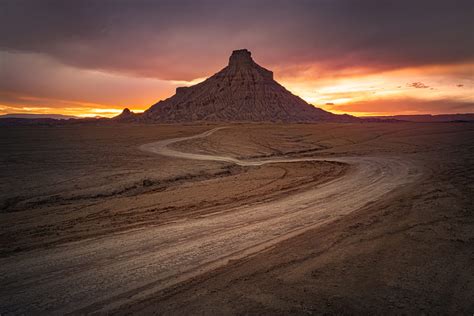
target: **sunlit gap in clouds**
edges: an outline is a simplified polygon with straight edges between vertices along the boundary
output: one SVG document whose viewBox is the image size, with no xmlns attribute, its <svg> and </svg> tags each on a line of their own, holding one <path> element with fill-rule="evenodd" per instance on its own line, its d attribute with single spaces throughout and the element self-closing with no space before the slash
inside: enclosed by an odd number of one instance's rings
<svg viewBox="0 0 474 316">
<path fill-rule="evenodd" d="M 472 105 L 474 101 L 473 88 L 473 78 L 466 74 L 474 72 L 474 65 L 469 64 L 461 65 L 435 66 L 402 69 L 377 73 L 360 74 L 351 76 L 334 76 L 328 75 L 312 76 L 306 72 L 306 77 L 281 77 L 280 81 L 291 91 L 313 105 L 337 113 L 348 113 L 353 115 L 410 114 L 418 114 L 430 112 L 437 113 L 437 108 L 430 109 L 426 108 L 410 109 L 406 107 L 387 109 L 387 107 L 378 107 L 376 103 L 382 103 L 395 105 L 394 100 L 412 100 L 414 105 L 423 102 L 441 102 L 447 100 L 456 103 L 466 103 L 466 108 L 457 112 L 462 112 L 468 110 L 473 111 Z M 365 102 L 365 107 L 360 107 L 360 102 Z M 351 108 L 351 103 L 359 106 Z M 439 112 L 447 112 L 440 108 Z"/>
</svg>

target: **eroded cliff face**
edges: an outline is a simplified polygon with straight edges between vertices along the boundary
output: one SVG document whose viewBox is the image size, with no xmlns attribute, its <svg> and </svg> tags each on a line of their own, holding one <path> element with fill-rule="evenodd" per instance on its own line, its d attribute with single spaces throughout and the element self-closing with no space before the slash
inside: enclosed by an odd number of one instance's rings
<svg viewBox="0 0 474 316">
<path fill-rule="evenodd" d="M 338 116 L 315 107 L 307 103 L 299 97 L 294 95 L 274 80 L 272 72 L 260 66 L 252 59 L 250 51 L 243 49 L 234 51 L 230 57 L 228 66 L 223 69 L 203 82 L 193 86 L 177 88 L 175 95 L 163 101 L 158 102 L 137 118 L 144 122 L 167 122 L 212 121 L 242 121 L 293 122 L 306 122 L 326 120 L 350 120 L 349 116 Z"/>
</svg>

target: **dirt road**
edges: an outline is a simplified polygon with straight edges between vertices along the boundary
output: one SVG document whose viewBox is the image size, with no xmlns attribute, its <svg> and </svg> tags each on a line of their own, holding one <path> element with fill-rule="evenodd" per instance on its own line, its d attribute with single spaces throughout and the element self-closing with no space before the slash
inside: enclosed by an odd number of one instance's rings
<svg viewBox="0 0 474 316">
<path fill-rule="evenodd" d="M 225 264 L 229 261 L 260 252 L 281 241 L 345 215 L 381 198 L 387 193 L 418 179 L 422 172 L 421 168 L 411 161 L 394 157 L 291 158 L 251 160 L 247 161 L 229 157 L 177 152 L 167 146 L 173 143 L 208 136 L 220 129 L 218 128 L 195 136 L 172 139 L 144 145 L 140 149 L 169 157 L 226 162 L 247 166 L 255 166 L 272 163 L 286 163 L 323 160 L 347 163 L 352 166 L 345 175 L 307 191 L 291 195 L 284 198 L 256 205 L 236 208 L 196 217 L 187 218 L 156 227 L 140 229 L 62 245 L 52 248 L 31 251 L 0 259 L 0 312 L 27 313 L 42 312 L 55 313 L 107 311 L 129 302 L 139 300 L 155 292 Z"/>
</svg>

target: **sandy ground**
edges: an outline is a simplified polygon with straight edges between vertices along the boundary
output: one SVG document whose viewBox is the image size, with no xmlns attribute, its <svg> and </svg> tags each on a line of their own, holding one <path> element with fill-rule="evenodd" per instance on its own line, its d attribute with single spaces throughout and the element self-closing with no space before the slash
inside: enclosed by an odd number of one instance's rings
<svg viewBox="0 0 474 316">
<path fill-rule="evenodd" d="M 36 128 L 4 128 L 1 134 L 2 153 L 1 212 L 0 309 L 3 313 L 71 312 L 82 313 L 101 311 L 184 314 L 247 313 L 266 313 L 271 314 L 341 312 L 444 313 L 472 313 L 474 288 L 473 176 L 474 124 L 319 124 L 315 125 L 234 125 L 203 137 L 171 142 L 165 140 L 195 135 L 211 130 L 213 126 L 132 126 Z M 168 157 L 144 151 L 140 144 L 150 144 L 151 148 Z M 191 160 L 196 155 L 207 156 L 207 160 Z M 175 154 L 185 152 L 192 156 L 177 158 Z"/>
</svg>

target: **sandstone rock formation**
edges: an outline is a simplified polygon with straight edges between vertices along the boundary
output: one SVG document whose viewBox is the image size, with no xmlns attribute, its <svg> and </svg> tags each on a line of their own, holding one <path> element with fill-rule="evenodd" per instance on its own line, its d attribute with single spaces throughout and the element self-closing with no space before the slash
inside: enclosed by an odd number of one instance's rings
<svg viewBox="0 0 474 316">
<path fill-rule="evenodd" d="M 347 115 L 336 115 L 313 106 L 309 104 L 299 97 L 294 95 L 273 79 L 273 73 L 254 62 L 248 49 L 235 50 L 230 57 L 228 66 L 223 69 L 203 82 L 193 86 L 177 88 L 175 95 L 152 106 L 139 117 L 139 121 L 146 122 L 159 122 L 168 123 L 198 121 L 231 122 L 245 121 L 256 122 L 302 122 L 325 121 L 350 121 L 358 119 Z"/>
</svg>

